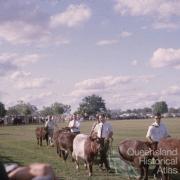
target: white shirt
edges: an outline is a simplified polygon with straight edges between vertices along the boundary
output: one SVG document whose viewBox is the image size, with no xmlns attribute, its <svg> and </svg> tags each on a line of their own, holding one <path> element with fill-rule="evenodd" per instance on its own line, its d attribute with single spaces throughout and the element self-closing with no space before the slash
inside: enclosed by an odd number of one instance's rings
<svg viewBox="0 0 180 180">
<path fill-rule="evenodd" d="M 71 132 L 80 132 L 80 121 L 78 120 L 72 120 L 68 123 L 70 124 L 67 126 L 71 128 Z"/>
<path fill-rule="evenodd" d="M 102 123 L 101 121 L 98 125 L 97 123 L 97 136 L 100 138 L 108 138 L 110 133 L 114 131 L 113 130 L 111 124 L 107 122 Z"/>
<path fill-rule="evenodd" d="M 155 121 L 151 126 L 149 126 L 146 137 L 150 137 L 153 141 L 157 141 L 158 142 L 163 138 L 165 138 L 169 136 L 168 130 L 167 130 L 166 126 L 162 123 L 161 122 L 159 126 Z"/>
<path fill-rule="evenodd" d="M 90 131 L 94 131 L 92 132 L 98 133 L 99 125 L 99 123 L 95 122 L 92 127 L 92 130 Z"/>
<path fill-rule="evenodd" d="M 45 127 L 48 127 L 48 129 L 54 129 L 55 125 L 54 121 L 52 120 L 47 120 L 45 123 Z"/>
</svg>

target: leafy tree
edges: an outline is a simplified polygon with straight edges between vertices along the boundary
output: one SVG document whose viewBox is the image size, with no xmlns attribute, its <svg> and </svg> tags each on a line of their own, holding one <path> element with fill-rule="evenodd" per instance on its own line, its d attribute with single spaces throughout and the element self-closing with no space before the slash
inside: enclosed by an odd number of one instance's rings
<svg viewBox="0 0 180 180">
<path fill-rule="evenodd" d="M 96 115 L 99 112 L 106 112 L 106 109 L 105 102 L 102 98 L 102 97 L 95 95 L 90 95 L 92 96 L 87 96 L 83 98 L 81 103 L 80 104 L 78 109 L 78 113 L 83 114 L 81 115 L 87 114 L 88 116 L 92 115 Z"/>
<path fill-rule="evenodd" d="M 51 107 L 43 107 L 43 108 L 40 112 L 41 115 L 44 116 L 53 115 L 53 111 L 52 111 Z"/>
<path fill-rule="evenodd" d="M 61 103 L 56 102 L 51 105 L 52 106 L 47 107 L 43 107 L 43 108 L 40 113 L 44 116 L 51 115 L 59 115 L 65 113 L 70 112 L 71 108 L 69 105 L 65 105 Z"/>
<path fill-rule="evenodd" d="M 6 114 L 6 110 L 4 104 L 0 102 L 0 117 L 4 117 Z"/>
<path fill-rule="evenodd" d="M 18 104 L 14 105 L 16 106 L 9 107 L 8 112 L 9 115 L 19 115 L 24 116 L 31 115 L 35 112 L 37 111 L 37 107 L 33 105 L 29 104 L 31 103 L 26 103 L 22 101 L 19 101 Z"/>
<path fill-rule="evenodd" d="M 168 106 L 166 102 L 164 101 L 159 101 L 161 102 L 157 102 L 152 105 L 152 110 L 154 114 L 159 113 L 163 114 L 164 113 L 168 112 Z"/>
<path fill-rule="evenodd" d="M 55 103 L 51 105 L 51 108 L 54 115 L 62 114 L 68 112 L 70 112 L 71 108 L 69 105 L 65 105 L 61 103 L 55 102 Z"/>
</svg>

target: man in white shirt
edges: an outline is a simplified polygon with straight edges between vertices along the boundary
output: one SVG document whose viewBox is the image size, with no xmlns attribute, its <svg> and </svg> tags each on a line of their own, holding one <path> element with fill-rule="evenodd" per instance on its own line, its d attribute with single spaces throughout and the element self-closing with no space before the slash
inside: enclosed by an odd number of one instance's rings
<svg viewBox="0 0 180 180">
<path fill-rule="evenodd" d="M 90 132 L 90 136 L 95 137 L 97 137 L 97 135 L 99 127 L 100 120 L 99 119 L 99 115 L 96 115 L 96 120 L 93 124 Z"/>
<path fill-rule="evenodd" d="M 46 122 L 45 123 L 45 127 L 47 130 L 49 139 L 50 145 L 53 145 L 53 135 L 54 129 L 56 125 L 54 121 L 52 116 L 48 116 L 48 118 Z"/>
<path fill-rule="evenodd" d="M 161 114 L 159 113 L 157 113 L 155 117 L 155 122 L 150 125 L 147 132 L 146 137 L 148 140 L 148 141 L 152 142 L 156 142 L 158 143 L 161 139 L 165 138 L 170 137 L 170 136 L 166 127 L 161 121 Z M 158 162 L 155 163 L 157 163 L 155 168 L 152 173 L 156 179 L 158 173 L 159 167 L 159 166 Z M 157 158 L 154 159 L 157 160 Z"/>
<path fill-rule="evenodd" d="M 155 117 L 155 122 L 151 125 L 149 127 L 147 132 L 146 137 L 150 142 L 159 142 L 161 139 L 165 138 L 170 137 L 170 136 L 166 127 L 165 124 L 164 125 L 161 121 L 161 114 L 159 113 L 157 113 Z"/>
<path fill-rule="evenodd" d="M 112 127 L 110 123 L 106 122 L 105 115 L 103 114 L 99 116 L 99 119 L 100 123 L 98 124 L 97 133 L 97 137 L 101 139 L 101 143 L 100 158 L 100 168 L 104 167 L 103 166 L 103 162 L 107 171 L 111 170 L 110 169 L 109 164 L 107 157 L 107 153 L 109 148 L 109 138 L 112 137 L 113 131 Z"/>
<path fill-rule="evenodd" d="M 72 132 L 78 134 L 80 133 L 80 121 L 81 120 L 77 119 L 77 115 L 74 114 L 72 118 L 69 123 L 68 127 L 70 127 L 71 131 Z"/>
</svg>

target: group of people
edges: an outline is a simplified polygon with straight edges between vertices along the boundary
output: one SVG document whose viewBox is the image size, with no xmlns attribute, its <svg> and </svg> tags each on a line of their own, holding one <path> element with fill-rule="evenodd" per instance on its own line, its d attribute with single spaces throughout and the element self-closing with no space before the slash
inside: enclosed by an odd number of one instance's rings
<svg viewBox="0 0 180 180">
<path fill-rule="evenodd" d="M 109 172 L 110 168 L 109 163 L 107 159 L 107 156 L 109 148 L 109 143 L 110 139 L 113 135 L 113 130 L 112 126 L 108 121 L 107 123 L 105 114 L 100 114 L 96 115 L 96 120 L 93 125 L 90 132 L 90 136 L 95 136 L 101 140 L 100 160 L 100 164 L 99 165 L 102 169 L 104 164 L 106 168 Z M 146 136 L 147 140 L 151 142 L 158 142 L 162 139 L 164 138 L 171 137 L 170 136 L 166 127 L 164 123 L 161 122 L 161 114 L 157 113 L 155 117 L 155 121 L 149 126 Z M 72 133 L 80 134 L 80 126 L 81 120 L 80 122 L 80 117 L 78 114 L 74 114 L 70 120 L 68 126 L 70 129 Z M 53 133 L 55 126 L 57 126 L 52 116 L 48 116 L 48 120 L 45 123 L 45 127 L 47 128 L 49 136 L 49 140 L 52 145 L 53 143 Z"/>
<path fill-rule="evenodd" d="M 100 114 L 96 116 L 97 121 L 93 124 L 90 134 L 90 136 L 95 136 L 101 140 L 100 159 L 99 165 L 101 169 L 103 166 L 104 165 L 107 171 L 111 170 L 107 157 L 107 153 L 109 148 L 109 140 L 113 135 L 113 131 L 112 126 L 108 121 L 107 123 L 106 118 L 104 114 Z M 26 175 L 35 179 L 33 180 L 49 180 L 54 178 L 54 173 L 50 165 L 44 164 L 34 164 L 24 167 L 17 167 L 7 176 L 7 169 L 5 173 L 5 171 L 2 165 L 3 164 L 0 164 L 1 166 L 0 177 L 3 177 L 4 179 L 8 179 L 8 176 L 11 180 L 10 176 L 15 177 L 22 179 L 21 177 L 25 176 Z M 164 138 L 171 137 L 170 136 L 166 127 L 161 121 L 161 114 L 157 113 L 155 117 L 155 121 L 150 125 L 147 132 L 146 137 L 150 142 L 158 142 L 162 139 Z M 79 115 L 73 115 L 69 122 L 68 126 L 70 129 L 72 133 L 80 134 L 80 119 Z M 56 126 L 57 126 L 52 116 L 48 116 L 48 118 L 46 122 L 45 123 L 45 127 L 47 128 L 50 142 L 53 143 L 53 132 Z"/>
<path fill-rule="evenodd" d="M 97 121 L 93 124 L 90 134 L 90 136 L 95 136 L 101 140 L 100 160 L 100 168 L 103 168 L 103 164 L 104 164 L 106 169 L 107 169 L 109 172 L 110 168 L 107 158 L 107 154 L 109 147 L 109 138 L 112 137 L 113 133 L 112 125 L 108 122 L 107 123 L 105 114 L 100 114 L 96 116 Z M 78 114 L 74 114 L 70 120 L 68 124 L 68 128 L 69 127 L 71 132 L 77 134 L 81 133 L 80 132 L 80 124 L 81 122 L 80 117 Z M 53 144 L 53 132 L 56 126 L 57 126 L 52 116 L 48 116 L 48 118 L 46 122 L 45 123 L 45 128 L 47 128 L 50 144 Z"/>
</svg>

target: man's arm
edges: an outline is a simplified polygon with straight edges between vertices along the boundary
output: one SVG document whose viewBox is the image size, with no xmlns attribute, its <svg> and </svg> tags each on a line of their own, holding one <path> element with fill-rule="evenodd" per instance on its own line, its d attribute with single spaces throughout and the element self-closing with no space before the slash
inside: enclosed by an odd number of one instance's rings
<svg viewBox="0 0 180 180">
<path fill-rule="evenodd" d="M 151 137 L 151 131 L 152 127 L 150 126 L 148 129 L 146 136 L 146 137 L 149 142 L 153 142 L 152 138 Z"/>
<path fill-rule="evenodd" d="M 146 135 L 146 137 L 149 142 L 153 142 L 153 141 L 150 136 L 148 138 Z"/>
</svg>

